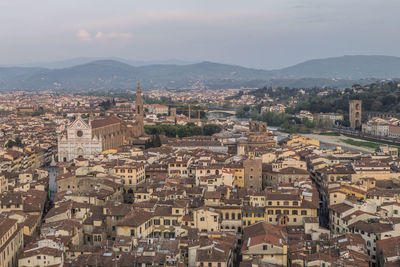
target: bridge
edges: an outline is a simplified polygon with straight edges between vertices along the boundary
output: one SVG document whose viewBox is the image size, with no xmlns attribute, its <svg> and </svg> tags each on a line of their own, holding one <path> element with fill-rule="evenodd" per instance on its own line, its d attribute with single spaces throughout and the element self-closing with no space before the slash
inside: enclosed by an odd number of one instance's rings
<svg viewBox="0 0 400 267">
<path fill-rule="evenodd" d="M 229 117 L 237 115 L 235 110 L 208 110 L 207 113 L 208 116 L 213 117 Z"/>
</svg>

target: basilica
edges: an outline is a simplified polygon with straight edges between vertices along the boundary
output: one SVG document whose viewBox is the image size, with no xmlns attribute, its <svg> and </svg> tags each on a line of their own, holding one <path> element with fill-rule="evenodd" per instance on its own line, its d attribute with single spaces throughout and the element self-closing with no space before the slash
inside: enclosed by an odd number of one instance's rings
<svg viewBox="0 0 400 267">
<path fill-rule="evenodd" d="M 144 135 L 144 114 L 143 101 L 141 95 L 140 83 L 138 85 L 135 104 L 135 119 L 131 122 L 126 122 L 115 116 L 106 117 L 101 119 L 94 119 L 90 116 L 89 120 L 85 120 L 78 116 L 75 120 L 65 127 L 65 129 L 58 137 L 58 160 L 66 162 L 78 157 L 87 158 L 92 155 L 98 154 L 103 151 L 121 146 L 125 144 L 129 144 L 131 140 L 140 137 Z"/>
</svg>

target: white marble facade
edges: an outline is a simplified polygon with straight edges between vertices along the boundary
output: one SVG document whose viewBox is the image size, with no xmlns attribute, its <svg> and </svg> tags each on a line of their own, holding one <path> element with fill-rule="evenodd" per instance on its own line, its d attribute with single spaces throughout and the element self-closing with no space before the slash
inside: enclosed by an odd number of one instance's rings
<svg viewBox="0 0 400 267">
<path fill-rule="evenodd" d="M 102 139 L 96 136 L 93 136 L 92 132 L 92 128 L 89 121 L 89 124 L 79 117 L 73 122 L 67 126 L 66 133 L 58 137 L 58 161 L 70 161 L 75 158 L 80 157 L 87 158 L 91 155 L 98 154 L 102 152 Z"/>
</svg>

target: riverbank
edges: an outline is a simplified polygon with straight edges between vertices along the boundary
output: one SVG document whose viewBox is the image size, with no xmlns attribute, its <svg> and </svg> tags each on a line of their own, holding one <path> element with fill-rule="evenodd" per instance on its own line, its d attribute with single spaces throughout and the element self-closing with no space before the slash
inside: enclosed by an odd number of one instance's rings
<svg viewBox="0 0 400 267">
<path fill-rule="evenodd" d="M 355 151 L 367 153 L 371 153 L 375 152 L 375 147 L 369 147 L 357 145 L 355 144 L 362 144 L 366 142 L 365 140 L 353 138 L 348 137 L 343 135 L 335 136 L 328 135 L 310 134 L 304 134 L 306 137 L 319 140 L 322 144 L 323 143 L 331 145 L 340 146 L 343 148 L 346 148 Z M 347 141 L 350 140 L 352 141 Z"/>
</svg>

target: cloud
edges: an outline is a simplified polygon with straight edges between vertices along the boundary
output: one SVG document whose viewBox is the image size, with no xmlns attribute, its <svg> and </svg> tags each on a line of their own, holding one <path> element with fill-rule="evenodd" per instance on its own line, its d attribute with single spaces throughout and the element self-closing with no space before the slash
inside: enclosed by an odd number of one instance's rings
<svg viewBox="0 0 400 267">
<path fill-rule="evenodd" d="M 114 40 L 127 41 L 133 38 L 131 33 L 119 32 L 114 32 L 104 33 L 99 31 L 98 33 L 97 31 L 96 37 L 95 35 L 96 40 Z"/>
<path fill-rule="evenodd" d="M 76 35 L 79 41 L 84 42 L 96 42 L 117 41 L 121 41 L 123 42 L 128 41 L 133 38 L 131 33 L 123 32 L 105 32 L 99 31 L 94 35 L 93 35 L 88 31 L 84 29 L 80 29 L 77 33 Z"/>
<path fill-rule="evenodd" d="M 77 38 L 82 42 L 88 42 L 92 41 L 92 38 L 90 33 L 84 29 L 80 29 L 77 34 Z"/>
</svg>

